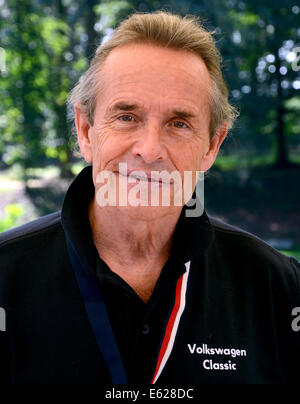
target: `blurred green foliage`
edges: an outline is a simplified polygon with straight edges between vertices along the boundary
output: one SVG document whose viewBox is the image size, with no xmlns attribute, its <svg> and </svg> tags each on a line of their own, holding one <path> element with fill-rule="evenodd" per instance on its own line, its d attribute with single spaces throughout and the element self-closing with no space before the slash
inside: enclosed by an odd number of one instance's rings
<svg viewBox="0 0 300 404">
<path fill-rule="evenodd" d="M 268 164 L 275 164 L 284 169 L 299 154 L 300 126 L 300 83 L 299 72 L 291 67 L 297 55 L 293 50 L 299 45 L 300 31 L 299 25 L 300 9 L 293 0 L 282 1 L 278 0 L 216 0 L 170 1 L 166 3 L 155 0 L 138 1 L 134 0 L 21 0 L 0 0 L 0 47 L 5 50 L 5 68 L 0 71 L 0 167 L 5 168 L 15 163 L 22 165 L 25 182 L 28 168 L 57 164 L 63 176 L 70 176 L 72 164 L 77 160 L 72 152 L 72 141 L 70 137 L 70 128 L 66 119 L 66 95 L 87 67 L 96 46 L 109 37 L 117 24 L 134 11 L 145 12 L 161 9 L 186 15 L 190 13 L 201 17 L 205 26 L 215 32 L 215 38 L 223 56 L 223 70 L 230 89 L 230 99 L 240 110 L 241 115 L 235 129 L 235 135 L 228 138 L 223 147 L 223 155 L 232 168 L 236 155 L 242 155 L 247 164 L 257 157 Z"/>
<path fill-rule="evenodd" d="M 21 205 L 17 204 L 10 204 L 5 207 L 5 212 L 6 214 L 4 218 L 0 219 L 0 232 L 6 231 L 7 230 L 18 225 L 18 219 L 23 215 L 24 211 L 23 207 Z"/>
</svg>

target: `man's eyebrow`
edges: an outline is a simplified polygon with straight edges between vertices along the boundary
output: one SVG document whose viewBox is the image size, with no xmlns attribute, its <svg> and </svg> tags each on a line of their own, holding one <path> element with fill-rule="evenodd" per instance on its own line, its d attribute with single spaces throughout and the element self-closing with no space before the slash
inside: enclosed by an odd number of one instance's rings
<svg viewBox="0 0 300 404">
<path fill-rule="evenodd" d="M 108 110 L 109 113 L 113 113 L 119 111 L 132 111 L 137 110 L 142 108 L 137 104 L 133 104 L 125 102 L 118 102 L 110 107 Z M 195 114 L 186 110 L 180 109 L 174 109 L 170 112 L 172 112 L 172 114 L 180 118 L 195 118 L 196 116 Z"/>
<path fill-rule="evenodd" d="M 118 111 L 122 111 L 135 110 L 140 109 L 139 105 L 135 104 L 131 104 L 126 102 L 119 102 L 111 106 L 108 110 L 108 112 L 113 113 Z"/>
<path fill-rule="evenodd" d="M 176 110 L 172 110 L 172 113 L 177 116 L 181 118 L 194 118 L 197 116 L 193 113 L 185 110 L 177 109 Z"/>
</svg>

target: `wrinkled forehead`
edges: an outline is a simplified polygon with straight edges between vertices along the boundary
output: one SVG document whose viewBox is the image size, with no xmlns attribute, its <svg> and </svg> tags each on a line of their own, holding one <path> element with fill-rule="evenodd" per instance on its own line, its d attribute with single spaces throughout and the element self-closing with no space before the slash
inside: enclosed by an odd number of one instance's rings
<svg viewBox="0 0 300 404">
<path fill-rule="evenodd" d="M 101 89 L 102 97 L 111 97 L 119 92 L 128 91 L 139 93 L 146 93 L 152 96 L 163 97 L 183 97 L 193 102 L 199 103 L 200 98 L 207 102 L 210 93 L 211 83 L 210 75 L 204 62 L 199 56 L 189 51 L 164 48 L 160 46 L 145 44 L 128 44 L 114 49 L 107 57 L 102 66 L 99 76 L 101 83 Z"/>
</svg>

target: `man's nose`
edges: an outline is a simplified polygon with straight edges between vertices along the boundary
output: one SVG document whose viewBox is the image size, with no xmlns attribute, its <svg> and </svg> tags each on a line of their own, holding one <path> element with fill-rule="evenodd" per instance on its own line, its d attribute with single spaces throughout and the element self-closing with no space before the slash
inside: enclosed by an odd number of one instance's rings
<svg viewBox="0 0 300 404">
<path fill-rule="evenodd" d="M 142 157 L 145 162 L 149 164 L 159 160 L 165 160 L 167 156 L 167 152 L 165 147 L 162 141 L 162 135 L 161 130 L 158 124 L 149 123 L 142 128 L 140 133 L 139 138 L 133 146 L 132 151 L 135 157 Z"/>
</svg>

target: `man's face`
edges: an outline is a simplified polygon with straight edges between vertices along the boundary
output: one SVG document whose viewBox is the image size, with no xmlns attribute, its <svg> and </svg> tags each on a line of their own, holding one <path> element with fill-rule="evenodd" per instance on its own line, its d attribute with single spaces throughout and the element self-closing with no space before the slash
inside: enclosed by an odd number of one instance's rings
<svg viewBox="0 0 300 404">
<path fill-rule="evenodd" d="M 204 63 L 198 56 L 186 51 L 169 49 L 147 44 L 130 44 L 113 50 L 106 59 L 101 74 L 102 89 L 96 104 L 93 126 L 89 126 L 86 119 L 75 106 L 76 122 L 81 150 L 87 162 L 92 162 L 94 183 L 97 192 L 99 185 L 96 180 L 99 171 L 110 170 L 116 175 L 117 189 L 120 177 L 119 163 L 127 163 L 127 171 L 140 170 L 149 175 L 153 171 L 179 172 L 183 178 L 185 172 L 205 171 L 212 165 L 220 145 L 226 134 L 226 130 L 217 136 L 218 140 L 211 142 L 209 138 L 210 108 L 209 104 L 210 76 Z M 161 208 L 127 207 L 129 214 L 146 216 L 156 214 L 167 214 L 175 210 L 172 206 Z M 138 180 L 133 184 L 128 182 L 128 191 L 142 180 Z M 145 181 L 145 186 L 150 189 L 151 182 Z M 195 175 L 192 182 L 195 186 Z"/>
</svg>

